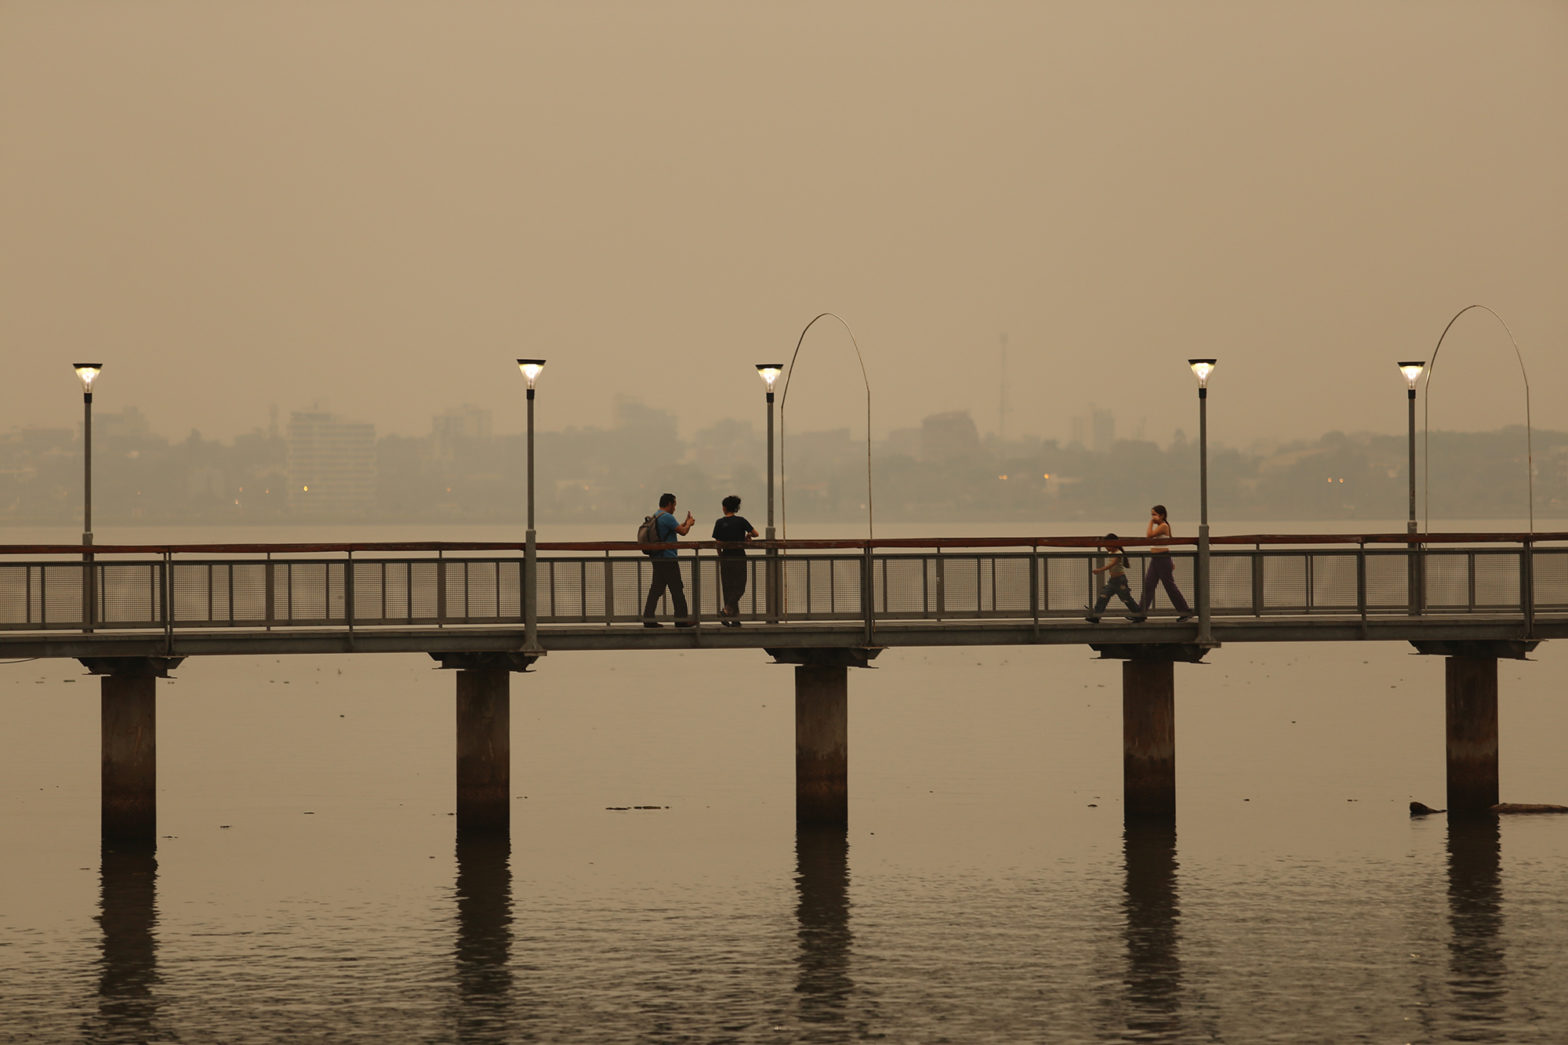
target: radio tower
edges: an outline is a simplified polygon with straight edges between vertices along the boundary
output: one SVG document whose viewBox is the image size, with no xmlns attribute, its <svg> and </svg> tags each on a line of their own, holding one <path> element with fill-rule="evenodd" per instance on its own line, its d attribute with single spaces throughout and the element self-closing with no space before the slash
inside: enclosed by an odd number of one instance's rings
<svg viewBox="0 0 1568 1045">
<path fill-rule="evenodd" d="M 1004 332 L 1000 336 L 1000 354 L 999 377 L 1000 381 L 999 406 L 998 443 L 1005 443 L 1006 439 L 1007 397 L 1007 383 L 1006 368 L 1008 335 Z"/>
</svg>

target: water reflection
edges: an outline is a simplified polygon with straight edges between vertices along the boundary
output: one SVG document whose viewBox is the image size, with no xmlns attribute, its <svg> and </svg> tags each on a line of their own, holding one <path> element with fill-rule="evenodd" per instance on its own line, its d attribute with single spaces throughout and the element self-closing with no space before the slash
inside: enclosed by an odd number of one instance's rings
<svg viewBox="0 0 1568 1045">
<path fill-rule="evenodd" d="M 1178 953 L 1180 919 L 1176 888 L 1177 857 L 1175 828 L 1169 825 L 1131 823 L 1124 832 L 1127 969 L 1125 978 L 1128 1034 L 1140 1040 L 1164 1041 L 1180 1039 L 1181 968 Z"/>
<path fill-rule="evenodd" d="M 511 890 L 510 839 L 503 837 L 459 838 L 456 847 L 457 872 L 455 886 L 457 913 L 457 938 L 454 956 L 458 994 L 457 1033 L 458 1041 L 504 1041 L 509 1039 L 513 979 L 510 964 L 513 919 Z"/>
<path fill-rule="evenodd" d="M 1454 1018 L 1461 1026 L 1452 1034 L 1455 1041 L 1504 1041 L 1506 972 L 1503 959 L 1500 871 L 1500 826 L 1495 816 L 1469 820 L 1451 818 L 1448 825 L 1449 922 L 1451 934 L 1449 946 L 1450 986 L 1454 1003 Z"/>
<path fill-rule="evenodd" d="M 842 829 L 799 828 L 796 838 L 798 907 L 797 995 L 799 1018 L 807 1041 L 845 1041 L 857 1035 L 847 1017 L 854 986 L 850 973 L 852 938 L 849 921 L 847 836 Z"/>
<path fill-rule="evenodd" d="M 82 1035 L 87 1042 L 144 1042 L 158 1039 L 156 989 L 160 981 L 157 967 L 156 856 L 153 847 L 104 847 L 101 851 L 100 904 L 99 920 L 102 932 L 96 1020 L 90 1020 Z"/>
</svg>

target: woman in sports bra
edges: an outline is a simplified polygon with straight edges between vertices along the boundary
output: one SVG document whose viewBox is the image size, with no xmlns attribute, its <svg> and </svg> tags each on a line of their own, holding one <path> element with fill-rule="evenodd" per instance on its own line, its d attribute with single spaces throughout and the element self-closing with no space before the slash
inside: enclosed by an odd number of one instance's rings
<svg viewBox="0 0 1568 1045">
<path fill-rule="evenodd" d="M 1137 620 L 1145 620 L 1153 602 L 1157 583 L 1163 586 L 1170 601 L 1178 613 L 1177 622 L 1188 621 L 1193 615 L 1193 611 L 1174 582 L 1173 559 L 1167 547 L 1150 548 L 1148 569 L 1145 576 Z M 1170 538 L 1171 532 L 1164 504 L 1151 507 L 1151 514 L 1146 534 L 1149 539 Z"/>
</svg>

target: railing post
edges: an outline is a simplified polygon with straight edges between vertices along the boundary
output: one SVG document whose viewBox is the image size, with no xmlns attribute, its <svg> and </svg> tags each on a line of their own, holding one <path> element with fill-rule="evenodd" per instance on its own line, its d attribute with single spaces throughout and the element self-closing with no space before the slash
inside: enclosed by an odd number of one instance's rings
<svg viewBox="0 0 1568 1045">
<path fill-rule="evenodd" d="M 1357 566 L 1357 603 L 1360 616 L 1364 623 L 1368 615 L 1367 572 L 1366 545 L 1364 537 L 1358 541 L 1356 562 Z"/>
<path fill-rule="evenodd" d="M 1527 537 L 1523 543 L 1520 562 L 1520 591 L 1521 605 L 1526 627 L 1526 638 L 1533 638 L 1534 606 L 1533 561 L 1533 541 Z"/>
<path fill-rule="evenodd" d="M 164 626 L 166 645 L 166 652 L 172 652 L 173 612 L 172 589 L 172 552 L 165 548 L 161 566 L 161 579 L 160 608 L 161 622 Z"/>
<path fill-rule="evenodd" d="M 269 550 L 265 555 L 264 598 L 264 621 L 265 629 L 270 631 L 276 618 L 275 599 L 275 568 L 272 558 L 272 554 Z"/>
<path fill-rule="evenodd" d="M 607 548 L 604 552 L 603 568 L 604 584 L 604 623 L 609 626 L 614 620 L 614 578 L 613 560 Z"/>
<path fill-rule="evenodd" d="M 1033 544 L 1029 552 L 1029 589 L 1030 613 L 1035 637 L 1039 636 L 1040 620 L 1040 593 L 1039 574 L 1041 562 L 1038 551 L 1038 544 Z"/>
<path fill-rule="evenodd" d="M 692 595 L 690 607 L 691 619 L 699 629 L 702 617 L 701 602 L 702 597 L 700 548 L 694 548 L 691 563 L 692 585 Z"/>
<path fill-rule="evenodd" d="M 350 637 L 352 640 L 355 613 L 354 566 L 351 549 L 346 553 L 344 587 L 344 608 L 346 625 Z"/>
<path fill-rule="evenodd" d="M 936 591 L 935 595 L 936 611 L 936 620 L 942 620 L 945 616 L 945 561 L 939 547 L 935 554 Z"/>
<path fill-rule="evenodd" d="M 861 563 L 861 595 L 864 624 L 864 640 L 867 647 L 873 644 L 875 612 L 874 570 L 871 541 L 865 542 Z"/>
<path fill-rule="evenodd" d="M 1265 575 L 1266 557 L 1260 545 L 1256 545 L 1253 555 L 1252 586 L 1252 614 L 1260 618 L 1263 614 L 1265 591 Z"/>
<path fill-rule="evenodd" d="M 438 627 L 445 627 L 447 615 L 447 579 L 444 558 L 444 550 L 438 549 L 437 554 L 437 577 L 436 581 L 437 593 L 437 607 L 436 612 Z"/>
</svg>

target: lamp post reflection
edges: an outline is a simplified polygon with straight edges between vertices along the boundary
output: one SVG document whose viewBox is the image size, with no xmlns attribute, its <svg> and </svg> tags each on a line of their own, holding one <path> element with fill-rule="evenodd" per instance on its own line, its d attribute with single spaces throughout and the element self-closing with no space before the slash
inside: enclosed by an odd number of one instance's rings
<svg viewBox="0 0 1568 1045">
<path fill-rule="evenodd" d="M 1126 978 L 1129 1037 L 1141 1040 L 1179 1040 L 1181 973 L 1178 953 L 1180 916 L 1176 888 L 1176 834 L 1173 826 L 1152 822 L 1128 823 L 1124 835 L 1127 971 Z"/>
</svg>

